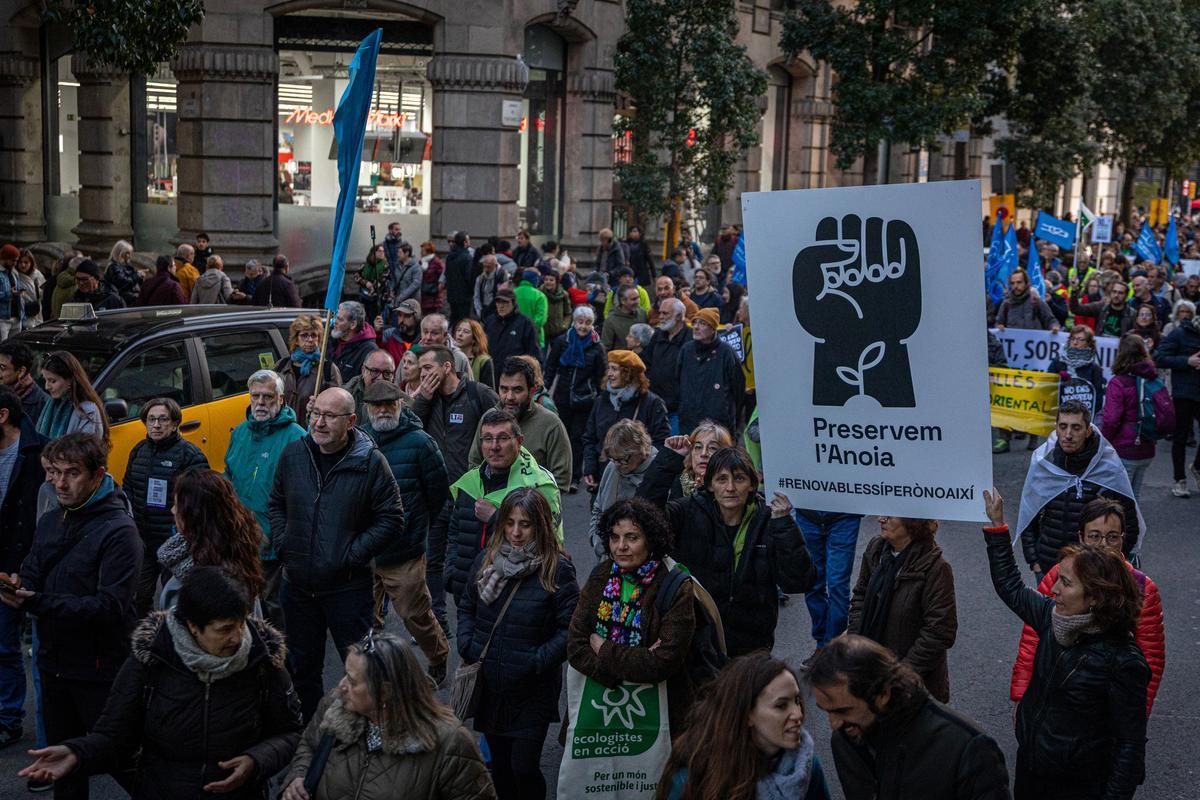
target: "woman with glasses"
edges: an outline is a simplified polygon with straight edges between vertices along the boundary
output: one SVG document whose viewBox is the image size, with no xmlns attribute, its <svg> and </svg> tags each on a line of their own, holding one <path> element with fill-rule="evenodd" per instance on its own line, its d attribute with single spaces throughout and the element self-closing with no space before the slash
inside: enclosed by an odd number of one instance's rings
<svg viewBox="0 0 1200 800">
<path fill-rule="evenodd" d="M 491 800 L 497 796 L 475 741 L 450 710 L 439 701 L 412 648 L 395 634 L 370 634 L 349 649 L 345 663 L 345 676 L 322 700 L 301 739 L 284 784 L 283 800 L 392 800 L 396 798 L 452 800 Z"/>
<path fill-rule="evenodd" d="M 681 470 L 652 470 L 646 477 L 653 487 L 646 491 L 656 494 L 665 494 L 666 499 L 673 500 L 690 497 L 703 485 L 708 463 L 711 457 L 720 449 L 733 446 L 733 439 L 728 429 L 716 422 L 704 420 L 687 436 L 679 437 L 687 443 L 687 452 L 683 459 Z M 665 486 L 652 485 L 657 481 L 669 481 Z"/>
<path fill-rule="evenodd" d="M 496 515 L 495 531 L 484 550 L 475 558 L 458 610 L 458 649 L 465 665 L 482 661 L 480 676 L 482 694 L 473 727 L 486 736 L 492 755 L 492 769 L 499 800 L 537 800 L 546 796 L 546 783 L 541 768 L 541 756 L 549 725 L 559 720 L 558 708 L 568 632 L 579 595 L 574 566 L 565 557 L 557 537 L 550 504 L 536 488 L 520 488 L 507 495 Z"/>
<path fill-rule="evenodd" d="M 1165 642 L 1163 609 L 1158 587 L 1147 575 L 1125 561 L 1143 598 L 1134 637 L 1151 670 L 1151 677 L 1147 688 L 1146 713 L 1149 717 L 1165 665 Z M 1081 513 L 1079 539 L 1081 544 L 1104 548 L 1121 557 L 1125 530 L 1125 511 L 1121 503 L 1105 498 L 1098 498 L 1085 505 Z M 1028 688 L 1039 639 L 1038 633 L 1028 625 L 1024 625 L 1016 660 L 1013 668 L 1010 695 L 1014 704 L 1019 703 Z M 1042 595 L 1051 596 L 1061 568 L 1061 562 L 1052 567 L 1039 583 L 1038 590 Z"/>
<path fill-rule="evenodd" d="M 316 387 L 318 366 L 320 362 L 324 328 L 322 320 L 314 315 L 302 314 L 295 319 L 289 329 L 289 354 L 278 363 L 275 370 L 284 380 L 284 400 L 296 414 L 298 425 L 308 428 L 309 406 Z M 342 376 L 331 358 L 327 357 L 324 362 L 324 372 L 321 382 L 321 390 L 342 386 Z"/>
<path fill-rule="evenodd" d="M 214 566 L 192 570 L 181 586 L 178 604 L 169 611 L 155 612 L 140 623 L 133 633 L 130 654 L 115 681 L 98 721 L 88 735 L 30 752 L 38 759 L 19 774 L 37 781 L 55 781 L 119 770 L 136 759 L 136 777 L 130 788 L 134 800 L 211 797 L 247 800 L 267 797 L 268 781 L 286 766 L 296 748 L 303 722 L 285 663 L 286 649 L 282 634 L 263 621 L 250 618 L 251 600 L 242 582 Z"/>
<path fill-rule="evenodd" d="M 953 571 L 935 541 L 937 520 L 880 516 L 879 534 L 869 542 L 863 556 L 857 582 L 852 592 L 847 632 L 865 636 L 892 650 L 899 659 L 918 674 L 933 697 L 943 703 L 949 702 L 948 652 L 955 642 L 957 631 L 957 611 Z"/>
<path fill-rule="evenodd" d="M 1125 559 L 1107 546 L 1080 544 L 1064 547 L 1050 598 L 1026 586 L 1018 569 L 1000 495 L 994 490 L 983 492 L 989 526 L 983 529 L 993 586 L 1001 601 L 1038 634 L 1029 683 L 1015 713 L 1017 752 L 1014 787 L 1014 800 L 1042 798 L 1132 798 L 1145 777 L 1146 711 L 1151 670 L 1134 637 L 1144 597 Z"/>
<path fill-rule="evenodd" d="M 670 432 L 666 406 L 662 398 L 650 390 L 645 365 L 639 356 L 628 350 L 609 351 L 605 386 L 595 399 L 583 436 L 583 479 L 591 492 L 597 489 L 602 470 L 602 445 L 609 429 L 620 419 L 639 420 L 646 428 L 655 446 L 662 444 Z"/>
<path fill-rule="evenodd" d="M 620 420 L 605 434 L 604 451 L 608 461 L 603 473 L 592 508 L 589 530 L 590 541 L 598 558 L 603 558 L 607 550 L 607 543 L 601 533 L 601 518 L 605 511 L 617 502 L 634 496 L 658 450 L 652 445 L 649 434 L 642 423 L 635 420 Z"/>
<path fill-rule="evenodd" d="M 158 564 L 157 551 L 172 535 L 174 524 L 172 509 L 176 479 L 182 472 L 194 466 L 209 467 L 206 457 L 200 449 L 179 434 L 182 415 L 179 405 L 170 398 L 156 398 L 149 401 L 141 408 L 139 416 L 147 431 L 147 436 L 133 447 L 121 485 L 132 505 L 134 519 L 145 548 L 141 569 L 135 592 L 135 609 L 138 617 L 144 617 L 152 607 L 159 577 L 166 583 L 170 574 Z"/>
</svg>

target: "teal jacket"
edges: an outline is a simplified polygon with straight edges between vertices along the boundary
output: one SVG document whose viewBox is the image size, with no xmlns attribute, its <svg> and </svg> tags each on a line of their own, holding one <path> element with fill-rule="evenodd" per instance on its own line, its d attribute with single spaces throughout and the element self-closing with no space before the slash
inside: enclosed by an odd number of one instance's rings
<svg viewBox="0 0 1200 800">
<path fill-rule="evenodd" d="M 262 422 L 249 418 L 234 429 L 225 459 L 225 475 L 231 481 L 240 500 L 256 515 L 265 538 L 260 551 L 264 560 L 273 560 L 277 557 L 270 545 L 270 528 L 268 504 L 276 466 L 286 445 L 305 436 L 306 431 L 297 424 L 294 410 L 286 404 L 274 419 Z"/>
</svg>

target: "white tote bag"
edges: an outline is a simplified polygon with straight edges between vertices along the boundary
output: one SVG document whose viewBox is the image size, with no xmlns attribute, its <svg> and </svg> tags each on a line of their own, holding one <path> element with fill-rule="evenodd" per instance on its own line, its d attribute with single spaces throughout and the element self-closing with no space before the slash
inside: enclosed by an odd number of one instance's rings
<svg viewBox="0 0 1200 800">
<path fill-rule="evenodd" d="M 667 702 L 666 683 L 652 684 L 623 683 L 611 690 L 567 665 L 567 690 L 569 723 L 558 785 L 558 797 L 596 798 L 600 800 L 652 800 L 671 748 Z"/>
</svg>

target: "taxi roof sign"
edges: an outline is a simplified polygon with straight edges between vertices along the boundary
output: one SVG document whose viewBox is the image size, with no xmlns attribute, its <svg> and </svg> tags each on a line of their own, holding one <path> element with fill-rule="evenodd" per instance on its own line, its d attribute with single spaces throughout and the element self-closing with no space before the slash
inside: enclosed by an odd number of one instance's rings
<svg viewBox="0 0 1200 800">
<path fill-rule="evenodd" d="M 93 321 L 97 319 L 96 313 L 93 307 L 90 303 L 64 303 L 61 308 L 59 319 L 63 320 L 78 321 Z"/>
</svg>

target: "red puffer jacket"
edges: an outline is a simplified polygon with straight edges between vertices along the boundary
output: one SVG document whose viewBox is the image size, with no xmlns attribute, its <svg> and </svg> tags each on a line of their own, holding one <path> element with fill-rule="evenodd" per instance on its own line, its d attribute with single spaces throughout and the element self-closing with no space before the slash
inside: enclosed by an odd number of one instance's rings
<svg viewBox="0 0 1200 800">
<path fill-rule="evenodd" d="M 1127 564 L 1143 594 L 1143 604 L 1135 632 L 1135 639 L 1151 670 L 1151 678 L 1147 688 L 1147 718 L 1149 717 L 1165 665 L 1165 646 L 1163 613 L 1160 595 L 1156 584 L 1142 572 Z M 1020 701 L 1025 693 L 1031 678 L 1035 653 L 1039 642 L 1038 634 L 1025 624 L 1020 640 L 1017 657 L 1013 669 L 1010 696 L 1014 702 Z M 1059 570 L 1059 565 L 1054 565 L 1038 585 L 1038 592 L 1050 597 Z"/>
</svg>

